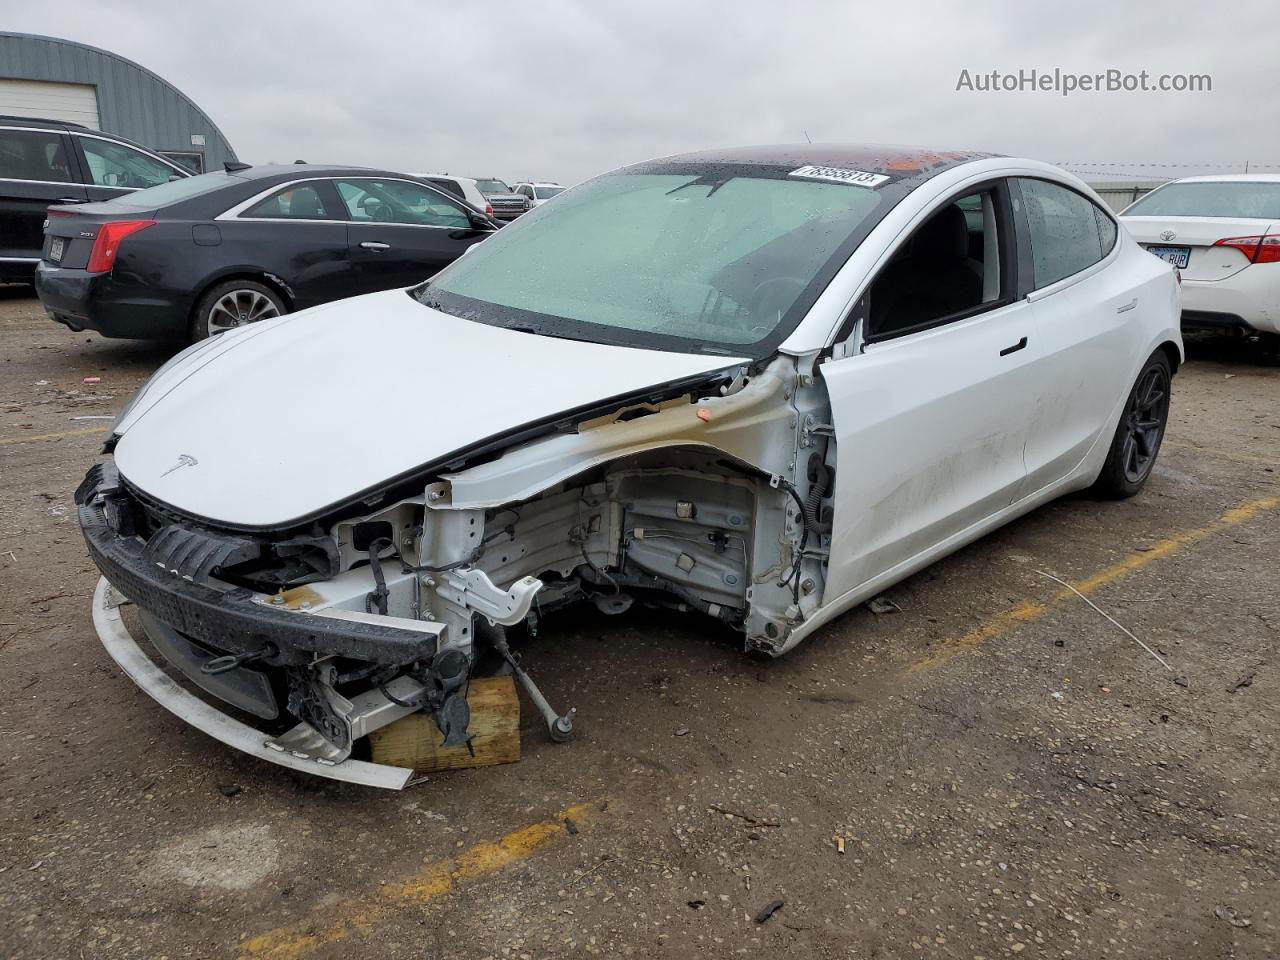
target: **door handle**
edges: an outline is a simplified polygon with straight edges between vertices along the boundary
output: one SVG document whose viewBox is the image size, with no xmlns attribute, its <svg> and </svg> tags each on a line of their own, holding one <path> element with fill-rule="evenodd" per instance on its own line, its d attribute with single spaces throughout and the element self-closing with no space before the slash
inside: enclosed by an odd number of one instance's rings
<svg viewBox="0 0 1280 960">
<path fill-rule="evenodd" d="M 66 204 L 74 204 L 88 202 L 81 198 L 59 198 L 53 203 Z"/>
<path fill-rule="evenodd" d="M 1028 338 L 1024 336 L 1015 344 L 1000 350 L 999 355 L 1003 357 L 1024 349 L 1028 343 Z"/>
<path fill-rule="evenodd" d="M 1127 303 L 1117 308 L 1115 313 L 1120 314 L 1131 311 L 1137 307 L 1138 303 L 1137 298 L 1133 298 Z"/>
<path fill-rule="evenodd" d="M 384 242 L 372 241 L 364 241 L 359 244 L 360 247 L 367 250 L 376 251 L 384 251 L 390 249 L 390 244 Z"/>
</svg>

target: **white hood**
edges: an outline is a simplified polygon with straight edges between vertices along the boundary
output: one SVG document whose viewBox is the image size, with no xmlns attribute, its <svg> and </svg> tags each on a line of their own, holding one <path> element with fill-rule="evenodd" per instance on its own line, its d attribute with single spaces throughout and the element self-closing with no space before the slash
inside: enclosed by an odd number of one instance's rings
<svg viewBox="0 0 1280 960">
<path fill-rule="evenodd" d="M 117 425 L 116 465 L 129 482 L 163 503 L 212 521 L 251 527 L 284 526 L 472 444 L 578 407 L 735 364 L 735 358 L 627 348 L 543 337 L 456 318 L 421 305 L 400 289 L 345 300 L 250 326 L 199 345 L 159 372 Z"/>
</svg>

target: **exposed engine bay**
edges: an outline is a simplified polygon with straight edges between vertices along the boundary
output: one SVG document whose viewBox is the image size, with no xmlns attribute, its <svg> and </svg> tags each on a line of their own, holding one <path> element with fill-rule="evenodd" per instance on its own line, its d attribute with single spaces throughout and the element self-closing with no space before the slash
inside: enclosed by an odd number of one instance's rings
<svg viewBox="0 0 1280 960">
<path fill-rule="evenodd" d="M 361 735 L 412 711 L 432 714 L 446 745 L 468 743 L 467 678 L 478 671 L 511 670 L 544 717 L 550 737 L 562 741 L 572 734 L 574 711 L 553 709 L 507 644 L 505 629 L 519 626 L 544 640 L 554 634 L 547 616 L 569 603 L 590 603 L 606 614 L 623 615 L 638 601 L 711 617 L 744 633 L 746 649 L 776 656 L 790 648 L 793 631 L 821 606 L 830 541 L 835 452 L 825 391 L 809 359 L 780 355 L 758 368 L 743 366 L 721 371 L 684 393 L 639 398 L 604 412 L 589 411 L 510 442 L 460 454 L 421 480 L 411 479 L 297 528 L 271 532 L 222 529 L 180 513 L 133 488 L 109 463 L 94 468 L 76 496 L 91 552 L 121 602 L 135 603 L 151 644 L 204 691 L 278 729 L 267 742 L 271 749 L 332 767 L 350 758 Z"/>
</svg>

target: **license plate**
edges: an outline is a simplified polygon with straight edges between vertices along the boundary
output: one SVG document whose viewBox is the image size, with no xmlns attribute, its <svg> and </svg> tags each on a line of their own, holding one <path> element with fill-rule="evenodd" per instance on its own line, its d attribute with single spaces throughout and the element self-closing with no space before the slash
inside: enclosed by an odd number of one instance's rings
<svg viewBox="0 0 1280 960">
<path fill-rule="evenodd" d="M 1182 246 L 1148 246 L 1148 252 L 1180 269 L 1186 268 L 1189 263 L 1190 247 Z"/>
<path fill-rule="evenodd" d="M 54 262 L 60 262 L 63 256 L 65 244 L 65 239 L 60 237 L 53 237 L 50 242 L 49 259 Z"/>
</svg>

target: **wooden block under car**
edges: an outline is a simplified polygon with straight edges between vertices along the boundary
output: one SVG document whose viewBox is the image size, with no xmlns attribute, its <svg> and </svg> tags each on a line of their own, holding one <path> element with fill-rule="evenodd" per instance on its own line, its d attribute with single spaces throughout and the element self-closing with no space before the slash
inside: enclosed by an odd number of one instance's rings
<svg viewBox="0 0 1280 960">
<path fill-rule="evenodd" d="M 519 726 L 520 716 L 519 700 L 512 676 L 472 678 L 468 692 L 468 701 L 471 712 L 469 728 L 474 755 L 463 745 L 446 748 L 440 745 L 443 737 L 430 714 L 415 713 L 370 733 L 373 762 L 413 769 L 420 773 L 432 773 L 447 770 L 517 762 L 521 755 Z"/>
</svg>

